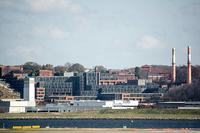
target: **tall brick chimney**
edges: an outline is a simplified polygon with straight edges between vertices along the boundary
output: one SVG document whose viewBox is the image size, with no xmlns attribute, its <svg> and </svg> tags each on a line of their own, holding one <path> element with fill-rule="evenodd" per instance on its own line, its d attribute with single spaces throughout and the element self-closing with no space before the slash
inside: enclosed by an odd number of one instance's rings
<svg viewBox="0 0 200 133">
<path fill-rule="evenodd" d="M 191 69 L 191 48 L 192 47 L 188 46 L 187 51 L 187 84 L 191 84 L 192 82 Z"/>
<path fill-rule="evenodd" d="M 175 56 L 175 48 L 172 48 L 172 81 L 173 83 L 176 82 L 176 69 Z"/>
</svg>

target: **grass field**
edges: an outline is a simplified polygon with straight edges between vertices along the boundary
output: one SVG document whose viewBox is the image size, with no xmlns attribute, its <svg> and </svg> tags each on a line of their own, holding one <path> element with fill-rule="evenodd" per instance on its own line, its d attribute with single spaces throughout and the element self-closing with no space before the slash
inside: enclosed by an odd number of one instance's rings
<svg viewBox="0 0 200 133">
<path fill-rule="evenodd" d="M 200 119 L 200 110 L 188 110 L 168 109 L 144 109 L 124 110 L 116 110 L 107 109 L 103 110 L 99 110 L 83 111 L 74 112 L 56 113 L 51 112 L 47 113 L 4 113 L 0 113 L 0 118 L 5 119 L 13 119 L 18 118 L 22 119 L 33 118 L 74 118 L 72 119 L 81 118 L 106 118 L 128 118 L 133 119 L 131 118 L 138 119 Z"/>
</svg>

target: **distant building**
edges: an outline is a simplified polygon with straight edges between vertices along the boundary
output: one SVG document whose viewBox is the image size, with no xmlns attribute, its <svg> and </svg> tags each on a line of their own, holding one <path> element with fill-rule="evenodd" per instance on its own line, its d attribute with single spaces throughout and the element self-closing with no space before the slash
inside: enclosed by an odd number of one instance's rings
<svg viewBox="0 0 200 133">
<path fill-rule="evenodd" d="M 70 96 L 62 95 L 58 96 L 56 95 L 52 95 L 47 97 L 49 98 L 46 100 L 51 100 L 51 102 L 60 103 L 68 103 L 72 101 L 74 101 L 74 96 Z"/>
<path fill-rule="evenodd" d="M 110 69 L 109 68 L 108 73 L 113 74 L 115 74 L 121 72 L 121 70 L 119 69 Z"/>
<path fill-rule="evenodd" d="M 36 103 L 35 105 L 35 91 L 34 82 L 34 78 L 26 78 L 24 84 L 24 98 L 22 99 L 2 99 L 0 102 L 0 107 L 4 112 L 15 113 L 22 113 L 26 112 L 26 108 L 29 107 L 35 107 Z"/>
<path fill-rule="evenodd" d="M 46 77 L 53 76 L 53 71 L 51 70 L 38 70 L 38 72 L 37 76 Z"/>
<path fill-rule="evenodd" d="M 24 91 L 23 95 L 23 99 L 26 101 L 35 101 L 35 82 L 34 78 L 25 78 L 24 81 L 24 88 L 23 93 Z"/>
<path fill-rule="evenodd" d="M 122 84 L 128 82 L 125 80 L 100 80 L 100 85 L 111 85 Z"/>
<path fill-rule="evenodd" d="M 149 65 L 144 65 L 142 66 L 141 67 L 141 71 L 150 72 L 151 72 L 152 67 Z"/>
<path fill-rule="evenodd" d="M 0 66 L 0 77 L 2 77 L 9 73 L 9 72 L 14 71 L 18 71 L 23 72 L 23 67 L 21 66 Z"/>
<path fill-rule="evenodd" d="M 36 92 L 37 95 L 40 92 L 39 90 L 42 90 L 38 88 L 44 88 L 45 92 L 45 99 L 49 101 L 60 101 L 58 100 L 64 101 L 62 100 L 66 98 L 66 96 L 72 96 L 73 92 L 72 93 L 73 89 L 73 85 L 72 81 L 70 81 L 68 77 L 60 76 L 44 77 L 39 77 L 41 76 L 36 77 L 36 91 L 39 91 L 39 92 Z"/>
<path fill-rule="evenodd" d="M 155 81 L 159 81 L 161 79 L 169 80 L 170 79 L 171 69 L 169 66 L 161 66 L 157 65 L 159 66 L 154 65 L 150 66 L 152 65 L 143 65 L 140 69 L 140 79 L 149 79 Z"/>
<path fill-rule="evenodd" d="M 116 73 L 112 74 L 114 73 L 101 73 L 100 76 L 100 84 L 103 85 L 111 85 L 122 84 L 127 83 L 128 80 L 132 80 L 135 79 L 135 75 L 131 73 L 123 72 L 120 72 Z"/>
<path fill-rule="evenodd" d="M 196 101 L 198 102 L 191 102 L 177 101 L 171 101 L 167 102 L 159 102 L 155 105 L 159 108 L 170 108 L 185 109 L 194 109 L 192 110 L 196 109 L 199 110 L 200 108 L 200 102 Z"/>
<path fill-rule="evenodd" d="M 41 77 L 36 77 L 36 97 L 37 101 L 42 101 L 44 100 L 52 102 L 68 102 L 71 100 L 93 100 L 97 99 L 104 100 L 121 100 L 122 98 L 122 94 L 125 93 L 140 93 L 144 92 L 147 88 L 147 84 L 151 84 L 150 80 L 141 80 L 143 79 L 135 80 L 131 80 L 125 81 L 128 83 L 122 82 L 118 82 L 121 80 L 115 80 L 117 77 L 109 75 L 109 76 L 105 74 L 101 77 L 101 74 L 97 72 L 86 72 L 82 73 L 75 74 L 77 75 L 75 76 L 63 76 Z M 100 78 L 104 77 L 105 81 L 102 85 Z M 109 80 L 106 79 L 111 79 Z"/>
<path fill-rule="evenodd" d="M 67 102 L 71 100 L 82 98 L 85 99 L 87 97 L 90 99 L 96 99 L 98 85 L 99 83 L 99 78 L 100 74 L 95 72 L 83 72 L 85 73 L 80 73 L 75 76 L 71 76 L 75 74 L 71 73 L 67 73 L 70 75 L 64 76 L 58 76 L 46 77 L 42 77 L 40 76 L 36 77 L 36 99 L 38 99 L 38 101 L 43 101 L 43 97 L 45 101 L 62 102 Z M 39 90 L 45 91 L 44 94 Z"/>
<path fill-rule="evenodd" d="M 108 93 L 106 94 L 115 93 L 142 93 L 146 88 L 144 86 L 130 85 L 124 84 L 126 85 L 99 85 L 99 89 L 100 88 L 102 89 L 102 93 L 105 93 L 103 94 Z"/>
<path fill-rule="evenodd" d="M 122 94 L 125 93 L 141 93 L 146 90 L 146 86 L 142 86 L 126 84 L 121 84 L 117 85 L 99 85 L 98 88 L 99 86 L 98 96 L 97 98 L 101 100 L 121 100 L 122 98 Z"/>
<path fill-rule="evenodd" d="M 124 101 L 129 100 L 136 100 L 140 102 L 146 102 L 151 100 L 151 98 L 158 98 L 158 99 L 164 96 L 163 95 L 162 93 L 122 93 L 122 100 L 126 100 Z"/>
<path fill-rule="evenodd" d="M 130 80 L 136 79 L 135 78 L 135 74 L 131 73 L 123 72 L 121 72 L 117 74 L 118 79 L 121 80 L 127 80 L 125 81 Z"/>
<path fill-rule="evenodd" d="M 163 79 L 170 80 L 171 71 L 171 67 L 169 66 L 152 66 L 151 73 L 148 74 L 150 75 L 147 75 L 153 77 L 154 75 L 154 78 L 157 74 L 158 76 L 157 75 L 158 79 L 159 77 Z"/>
<path fill-rule="evenodd" d="M 45 96 L 45 88 L 39 87 L 37 87 L 36 90 L 36 101 L 37 103 L 44 102 L 45 98 L 44 100 Z"/>
<path fill-rule="evenodd" d="M 4 111 L 4 112 L 15 113 L 25 113 L 26 111 L 26 107 L 34 107 L 35 105 L 35 103 L 28 101 L 24 101 L 21 99 L 2 99 L 0 102 L 0 109 Z"/>
<path fill-rule="evenodd" d="M 164 78 L 164 76 L 159 74 L 154 73 L 150 73 L 147 78 L 147 79 L 155 81 L 158 81 L 162 78 Z"/>
<path fill-rule="evenodd" d="M 103 105 L 105 105 L 105 101 L 93 100 L 80 100 L 76 101 L 71 101 L 67 103 L 51 104 L 53 103 L 49 104 L 46 104 L 46 106 L 32 107 L 28 108 L 27 111 L 28 112 L 71 112 L 83 110 L 85 111 L 87 110 L 91 110 L 104 109 Z"/>
<path fill-rule="evenodd" d="M 145 86 L 146 84 L 146 80 L 144 79 L 138 79 L 136 80 L 128 80 L 127 84 L 132 85 L 141 86 Z"/>
<path fill-rule="evenodd" d="M 84 72 L 86 73 L 81 73 L 78 75 L 80 78 L 80 95 L 83 96 L 95 96 L 96 98 L 97 92 L 97 91 L 100 79 L 100 73 L 96 72 Z"/>
<path fill-rule="evenodd" d="M 112 101 L 106 101 L 104 106 L 103 104 L 103 107 L 115 109 L 132 109 L 137 108 L 138 104 L 138 101 L 132 100 L 127 101 L 119 100 L 116 100 Z"/>
<path fill-rule="evenodd" d="M 28 75 L 21 73 L 13 73 L 13 78 L 15 78 L 19 80 L 19 79 L 23 79 Z"/>
<path fill-rule="evenodd" d="M 63 76 L 67 77 L 71 77 L 74 76 L 74 72 L 66 72 L 66 70 L 63 74 Z"/>
</svg>

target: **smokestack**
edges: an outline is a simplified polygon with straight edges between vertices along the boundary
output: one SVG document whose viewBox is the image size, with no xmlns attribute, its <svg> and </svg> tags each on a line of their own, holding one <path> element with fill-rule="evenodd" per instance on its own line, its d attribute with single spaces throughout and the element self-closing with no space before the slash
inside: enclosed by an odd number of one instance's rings
<svg viewBox="0 0 200 133">
<path fill-rule="evenodd" d="M 172 81 L 173 83 L 176 82 L 176 69 L 175 56 L 175 48 L 172 48 Z"/>
<path fill-rule="evenodd" d="M 188 46 L 187 51 L 187 84 L 191 84 L 192 83 L 191 70 L 191 48 L 192 47 Z"/>
</svg>

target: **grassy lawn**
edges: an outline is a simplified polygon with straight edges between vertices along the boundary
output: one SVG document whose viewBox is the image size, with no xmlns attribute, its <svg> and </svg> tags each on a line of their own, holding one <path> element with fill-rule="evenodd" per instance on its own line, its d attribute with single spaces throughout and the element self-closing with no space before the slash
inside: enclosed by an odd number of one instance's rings
<svg viewBox="0 0 200 133">
<path fill-rule="evenodd" d="M 14 119 L 15 118 L 75 118 L 73 119 L 78 118 L 128 118 L 133 119 L 131 118 L 138 119 L 200 119 L 200 110 L 188 110 L 168 109 L 143 109 L 123 110 L 116 110 L 107 109 L 103 110 L 99 110 L 81 111 L 75 112 L 55 113 L 10 113 L 0 113 L 0 118 Z"/>
</svg>

